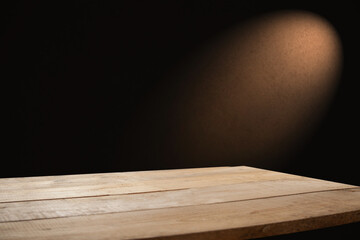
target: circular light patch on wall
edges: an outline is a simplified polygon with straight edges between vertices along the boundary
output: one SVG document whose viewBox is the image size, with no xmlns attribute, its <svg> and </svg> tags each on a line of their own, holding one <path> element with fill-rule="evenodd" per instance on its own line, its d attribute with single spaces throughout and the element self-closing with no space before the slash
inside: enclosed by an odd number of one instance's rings
<svg viewBox="0 0 360 240">
<path fill-rule="evenodd" d="M 153 129 L 151 133 L 162 132 L 161 144 L 156 155 L 170 167 L 172 162 L 183 162 L 186 166 L 231 165 L 271 166 L 275 163 L 266 163 L 271 159 L 292 151 L 304 141 L 305 137 L 317 124 L 326 110 L 336 88 L 342 63 L 342 53 L 340 41 L 334 28 L 323 18 L 312 13 L 297 11 L 282 11 L 257 18 L 232 29 L 208 43 L 183 65 L 174 70 L 169 78 L 170 84 L 156 93 L 156 103 L 147 107 L 147 114 L 161 117 L 141 118 L 154 123 L 142 125 Z M 167 103 L 160 109 L 157 104 Z"/>
</svg>

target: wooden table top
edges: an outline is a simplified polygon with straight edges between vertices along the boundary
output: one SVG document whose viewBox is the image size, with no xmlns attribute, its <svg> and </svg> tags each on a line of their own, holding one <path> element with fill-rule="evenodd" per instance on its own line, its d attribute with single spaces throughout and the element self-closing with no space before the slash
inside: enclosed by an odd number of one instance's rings
<svg viewBox="0 0 360 240">
<path fill-rule="evenodd" d="M 82 239 L 87 240 L 98 239 L 244 239 L 269 236 L 327 227 L 360 221 L 360 187 L 243 166 L 238 167 L 222 167 L 115 173 L 13 178 L 0 179 L 0 239 Z"/>
</svg>

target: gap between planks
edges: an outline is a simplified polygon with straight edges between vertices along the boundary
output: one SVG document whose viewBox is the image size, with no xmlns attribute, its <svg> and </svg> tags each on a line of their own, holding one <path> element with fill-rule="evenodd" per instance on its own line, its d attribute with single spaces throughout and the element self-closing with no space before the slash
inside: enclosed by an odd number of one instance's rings
<svg viewBox="0 0 360 240">
<path fill-rule="evenodd" d="M 344 190 L 328 191 L 316 193 L 300 194 L 275 198 L 249 200 L 215 204 L 210 207 L 205 205 L 188 206 L 175 208 L 157 209 L 96 215 L 27 221 L 6 223 L 0 223 L 1 239 L 18 239 L 50 239 L 54 240 L 61 239 L 85 239 L 89 240 L 96 239 L 148 239 L 152 238 L 171 239 L 195 239 L 190 236 L 215 236 L 219 239 L 234 239 L 258 237 L 308 230 L 320 227 L 325 227 L 360 221 L 360 189 L 348 189 Z"/>
<path fill-rule="evenodd" d="M 138 211 L 150 210 L 157 209 L 186 207 L 190 206 L 194 206 L 194 204 L 188 204 L 190 205 L 172 206 L 153 208 L 141 208 L 132 210 L 120 211 L 112 211 L 106 212 L 106 211 L 98 213 L 93 213 L 89 212 L 85 214 L 61 216 L 48 217 L 44 217 L 29 219 L 14 220 L 2 221 L 0 218 L 0 223 L 20 222 L 25 221 L 30 221 L 44 219 L 66 218 L 67 217 L 89 216 L 94 215 L 101 215 L 117 213 L 122 213 Z M 212 205 L 222 203 L 228 203 L 246 201 L 259 200 L 273 198 L 278 198 L 297 195 L 301 195 L 317 193 L 346 190 L 359 190 L 359 188 L 344 188 L 342 189 L 337 189 L 327 190 L 317 191 L 298 193 L 272 196 L 262 197 L 248 199 L 234 200 L 223 201 L 219 202 L 215 202 L 199 204 L 195 204 L 196 206 L 203 205 Z M 0 205 L 0 209 L 1 211 L 1 207 Z"/>
<path fill-rule="evenodd" d="M 125 194 L 106 196 L 59 199 L 41 200 L 16 202 L 0 203 L 0 222 L 20 221 L 29 220 L 77 216 L 86 216 L 98 214 L 146 210 L 164 208 L 179 207 L 197 205 L 201 205 L 250 200 L 310 193 L 348 189 L 354 188 L 353 186 L 324 181 L 318 181 L 314 179 L 286 179 L 288 180 L 267 181 L 205 187 L 184 189 L 173 191 L 162 191 L 131 194 Z"/>
<path fill-rule="evenodd" d="M 305 181 L 311 179 L 305 177 L 254 168 L 242 166 L 240 167 L 226 167 L 202 169 L 169 170 L 161 171 L 153 171 L 122 173 L 96 174 L 73 175 L 63 176 L 40 177 L 28 178 L 27 182 L 25 177 L 13 182 L 9 179 L 0 179 L 0 202 L 10 202 L 30 200 L 57 199 L 80 197 L 103 196 L 158 191 L 171 190 L 233 184 L 262 181 L 294 179 L 301 179 Z M 323 180 L 313 179 L 317 181 Z M 343 186 L 351 186 L 345 184 Z"/>
</svg>

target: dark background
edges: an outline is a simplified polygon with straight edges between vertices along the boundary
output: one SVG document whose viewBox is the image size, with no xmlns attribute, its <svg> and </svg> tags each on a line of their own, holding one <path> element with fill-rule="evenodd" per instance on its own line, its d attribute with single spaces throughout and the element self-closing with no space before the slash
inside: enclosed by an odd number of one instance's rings
<svg viewBox="0 0 360 240">
<path fill-rule="evenodd" d="M 7 144 L 3 153 L 0 177 L 25 176 L 139 170 L 168 168 L 169 166 L 158 164 L 155 156 L 134 157 L 129 154 L 120 158 L 119 151 L 127 146 L 124 134 L 133 118 L 136 110 L 146 95 L 162 81 L 169 70 L 210 38 L 247 19 L 263 13 L 284 9 L 299 9 L 312 11 L 325 17 L 335 26 L 342 40 L 344 53 L 344 68 L 337 94 L 325 119 L 305 146 L 289 159 L 289 164 L 278 170 L 352 184 L 360 185 L 360 177 L 356 163 L 359 158 L 358 145 L 358 98 L 356 84 L 358 75 L 356 67 L 358 56 L 356 35 L 358 19 L 355 3 L 347 2 L 314 3 L 315 1 L 227 1 L 214 0 L 200 1 L 153 1 L 13 1 L 1 6 L 1 28 L 0 57 L 2 66 L 1 79 L 3 83 L 9 83 L 10 87 L 4 88 L 5 104 L 10 109 L 11 115 L 3 114 L 11 121 L 3 127 L 10 133 L 3 135 Z M 177 167 L 200 167 L 187 165 Z"/>
<path fill-rule="evenodd" d="M 303 148 L 289 159 L 290 164 L 276 170 L 351 184 L 360 185 L 360 175 L 356 164 L 359 159 L 358 140 L 358 107 L 359 97 L 356 86 L 358 79 L 357 52 L 358 10 L 353 2 L 327 1 L 323 3 L 312 1 L 228 1 L 224 0 L 180 1 L 2 1 L 0 8 L 1 24 L 0 39 L 1 81 L 4 85 L 5 107 L 11 113 L 2 115 L 8 121 L 4 126 L 3 136 L 6 143 L 1 159 L 0 177 L 8 177 L 160 169 L 170 167 L 156 163 L 156 156 L 136 157 L 130 155 L 120 158 L 119 152 L 126 141 L 124 133 L 145 96 L 161 82 L 168 71 L 208 39 L 245 20 L 259 14 L 284 9 L 299 9 L 312 11 L 325 17 L 335 26 L 342 40 L 344 55 L 344 67 L 338 91 L 329 111 L 319 127 Z M 340 233 L 353 233 L 355 228 L 343 228 Z M 199 167 L 178 163 L 180 167 Z"/>
<path fill-rule="evenodd" d="M 213 0 L 193 1 L 11 1 L 1 7 L 1 28 L 0 57 L 2 67 L 1 78 L 3 83 L 10 83 L 10 87 L 4 88 L 6 98 L 4 102 L 11 112 L 9 122 L 5 127 L 9 134 L 4 134 L 6 143 L 0 177 L 5 177 L 119 171 L 125 171 L 168 168 L 169 166 L 157 164 L 155 156 L 134 157 L 129 154 L 120 158 L 119 152 L 126 141 L 124 134 L 133 118 L 136 110 L 146 95 L 162 81 L 167 71 L 209 39 L 249 18 L 263 13 L 284 9 L 298 9 L 312 11 L 325 17 L 335 26 L 342 40 L 344 53 L 344 68 L 337 94 L 325 119 L 305 146 L 288 160 L 292 163 L 278 170 L 325 179 L 360 185 L 360 178 L 356 164 L 359 157 L 358 144 L 358 98 L 356 86 L 357 78 L 356 62 L 358 57 L 356 34 L 358 18 L 355 4 L 348 2 L 315 3 L 315 1 L 228 1 Z M 177 167 L 200 167 L 187 165 Z"/>
</svg>

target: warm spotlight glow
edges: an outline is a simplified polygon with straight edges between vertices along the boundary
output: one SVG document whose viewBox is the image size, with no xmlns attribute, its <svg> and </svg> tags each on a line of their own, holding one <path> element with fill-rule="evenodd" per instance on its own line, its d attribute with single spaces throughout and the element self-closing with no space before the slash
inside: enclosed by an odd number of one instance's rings
<svg viewBox="0 0 360 240">
<path fill-rule="evenodd" d="M 146 123 L 145 127 L 165 132 L 158 152 L 163 161 L 182 161 L 194 166 L 219 165 L 232 164 L 258 166 L 271 166 L 275 163 L 265 163 L 270 159 L 294 150 L 304 141 L 306 134 L 310 132 L 320 119 L 335 89 L 341 66 L 341 46 L 336 32 L 328 22 L 319 16 L 305 12 L 289 12 L 271 14 L 253 20 L 228 32 L 209 43 L 185 64 L 177 69 L 169 79 L 177 83 L 171 88 L 166 87 L 163 94 L 157 92 L 159 101 L 147 107 L 152 116 L 163 116 L 148 118 L 151 123 Z M 161 101 L 169 104 L 159 110 L 158 105 Z M 166 127 L 166 132 L 160 129 Z"/>
</svg>

